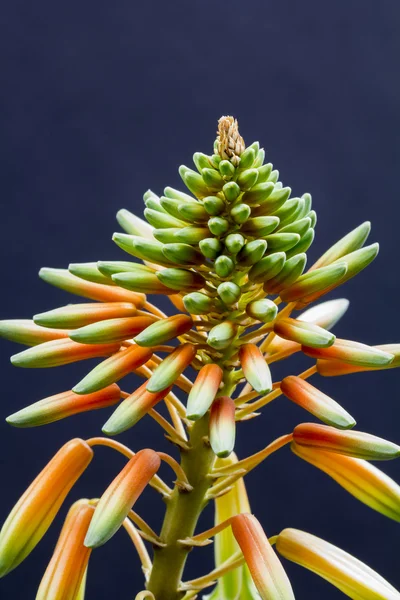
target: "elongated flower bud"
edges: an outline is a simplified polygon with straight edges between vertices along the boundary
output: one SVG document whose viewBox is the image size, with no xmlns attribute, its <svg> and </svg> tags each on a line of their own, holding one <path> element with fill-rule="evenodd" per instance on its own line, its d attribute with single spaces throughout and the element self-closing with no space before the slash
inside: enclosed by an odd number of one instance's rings
<svg viewBox="0 0 400 600">
<path fill-rule="evenodd" d="M 251 317 L 265 323 L 273 321 L 277 315 L 278 309 L 277 305 L 273 302 L 267 298 L 263 298 L 249 303 L 246 307 L 246 313 Z"/>
<path fill-rule="evenodd" d="M 93 323 L 80 328 L 70 333 L 70 338 L 79 343 L 94 344 L 102 344 L 126 340 L 131 338 L 151 325 L 156 319 L 150 315 L 148 316 L 141 316 L 125 318 L 120 318 L 104 320 L 97 323 Z"/>
<path fill-rule="evenodd" d="M 33 320 L 24 320 L 16 319 L 14 320 L 4 320 L 0 321 L 0 337 L 11 341 L 29 346 L 33 346 L 57 339 L 60 339 L 68 337 L 68 332 L 61 329 L 52 329 L 36 325 Z"/>
<path fill-rule="evenodd" d="M 113 384 L 100 391 L 85 395 L 78 395 L 71 391 L 67 391 L 44 399 L 30 405 L 11 415 L 6 419 L 8 423 L 16 427 L 34 427 L 54 422 L 79 413 L 100 409 L 115 405 L 119 401 L 121 396 L 119 387 Z"/>
<path fill-rule="evenodd" d="M 187 315 L 174 315 L 174 316 L 154 322 L 145 328 L 140 334 L 135 337 L 135 341 L 138 345 L 147 347 L 162 344 L 174 338 L 182 335 L 191 329 L 193 322 L 192 318 Z"/>
<path fill-rule="evenodd" d="M 133 304 L 139 309 L 143 306 L 145 299 L 143 295 L 127 291 L 114 286 L 103 285 L 90 282 L 81 279 L 62 269 L 42 268 L 39 273 L 40 278 L 50 284 L 69 292 L 83 297 L 102 302 L 129 302 Z"/>
<path fill-rule="evenodd" d="M 303 423 L 294 428 L 293 434 L 293 439 L 296 444 L 301 446 L 314 447 L 319 449 L 333 452 L 367 460 L 388 460 L 396 458 L 400 455 L 400 447 L 393 443 L 373 435 L 357 431 L 339 431 L 333 427 L 312 423 Z"/>
<path fill-rule="evenodd" d="M 336 338 L 336 336 L 330 332 L 316 325 L 299 320 L 290 318 L 277 319 L 278 320 L 274 326 L 274 332 L 284 339 L 315 348 L 326 348 L 332 346 Z"/>
<path fill-rule="evenodd" d="M 126 252 L 144 261 L 149 261 L 158 265 L 170 266 L 172 264 L 164 255 L 162 249 L 163 249 L 163 245 L 154 239 L 153 234 L 151 239 L 147 239 L 134 235 L 129 235 L 117 233 L 114 233 L 113 237 L 113 241 Z"/>
<path fill-rule="evenodd" d="M 191 344 L 187 343 L 181 345 L 162 361 L 149 380 L 147 385 L 147 389 L 149 392 L 156 393 L 161 391 L 173 384 L 176 380 L 192 361 L 196 354 L 196 347 Z"/>
<path fill-rule="evenodd" d="M 158 279 L 156 273 L 137 272 L 121 273 L 117 273 L 112 276 L 112 279 L 119 285 L 129 290 L 133 290 L 147 294 L 162 294 L 167 295 L 175 293 L 175 290 L 166 286 Z"/>
<path fill-rule="evenodd" d="M 206 314 L 210 312 L 214 307 L 214 303 L 212 299 L 204 294 L 200 292 L 192 292 L 192 293 L 185 295 L 183 299 L 183 302 L 186 309 L 190 314 Z"/>
<path fill-rule="evenodd" d="M 239 356 L 245 378 L 256 391 L 260 393 L 269 393 L 272 389 L 272 381 L 269 367 L 260 349 L 254 344 L 248 344 L 241 345 L 239 352 Z"/>
<path fill-rule="evenodd" d="M 157 393 L 151 393 L 146 389 L 147 381 L 126 398 L 122 402 L 103 426 L 102 431 L 108 435 L 116 435 L 128 429 L 134 425 L 171 391 L 171 386 Z"/>
<path fill-rule="evenodd" d="M 241 266 L 250 266 L 255 264 L 260 261 L 264 254 L 267 248 L 267 242 L 264 240 L 258 239 L 247 243 L 242 250 L 238 253 L 238 261 Z"/>
<path fill-rule="evenodd" d="M 334 400 L 306 381 L 299 377 L 295 376 L 288 376 L 281 381 L 280 388 L 282 392 L 286 397 L 312 414 L 325 423 L 342 429 L 346 429 L 354 427 L 356 423 L 353 417 Z"/>
<path fill-rule="evenodd" d="M 169 268 L 158 271 L 157 276 L 160 281 L 166 286 L 179 291 L 194 291 L 204 287 L 205 281 L 202 276 L 194 271 L 176 268 Z"/>
<path fill-rule="evenodd" d="M 157 453 L 149 449 L 145 449 L 138 452 L 126 465 L 119 474 L 111 483 L 101 497 L 97 505 L 84 542 L 87 547 L 98 547 L 107 542 L 118 530 L 139 496 L 152 478 L 158 471 L 160 464 L 160 459 Z"/>
<path fill-rule="evenodd" d="M 87 566 L 92 549 L 85 547 L 83 543 L 95 509 L 88 500 L 83 499 L 74 503 L 69 510 L 52 556 L 41 582 L 35 600 L 75 600 L 78 594 L 85 575 Z"/>
<path fill-rule="evenodd" d="M 246 234 L 255 237 L 263 238 L 267 236 L 273 232 L 277 227 L 279 223 L 278 217 L 268 216 L 261 216 L 248 219 L 242 227 L 241 230 Z M 297 241 L 301 238 L 296 238 L 296 243 Z"/>
<path fill-rule="evenodd" d="M 382 577 L 362 562 L 335 546 L 311 534 L 295 529 L 285 529 L 279 535 L 276 542 L 277 551 L 285 558 L 308 569 L 326 580 L 339 589 L 346 595 L 355 600 L 395 600 L 400 599 L 400 594 Z"/>
<path fill-rule="evenodd" d="M 78 394 L 88 394 L 102 389 L 113 383 L 115 383 L 148 361 L 152 355 L 152 349 L 142 348 L 135 344 L 116 353 L 98 365 L 87 374 L 72 390 Z"/>
<path fill-rule="evenodd" d="M 307 297 L 316 292 L 323 292 L 329 288 L 333 284 L 342 280 L 347 271 L 347 266 L 345 262 L 341 262 L 336 264 L 331 265 L 312 271 L 301 276 L 289 287 L 281 292 L 281 297 L 283 301 L 290 302 L 299 300 L 306 301 Z"/>
<path fill-rule="evenodd" d="M 39 542 L 44 535 L 54 519 L 67 494 L 88 466 L 93 456 L 93 450 L 82 440 L 77 438 L 70 441 L 61 448 L 31 484 L 16 504 L 2 527 L 0 534 L 0 576 L 4 576 L 15 568 L 26 558 Z"/>
<path fill-rule="evenodd" d="M 35 323 L 44 327 L 75 328 L 82 327 L 100 321 L 109 319 L 131 317 L 135 315 L 137 311 L 135 305 L 125 302 L 112 302 L 108 303 L 94 303 L 72 304 L 51 310 L 33 316 Z"/>
<path fill-rule="evenodd" d="M 222 301 L 228 306 L 237 303 L 241 296 L 241 290 L 239 286 L 233 282 L 226 281 L 220 284 L 217 289 L 218 294 Z"/>
<path fill-rule="evenodd" d="M 28 368 L 46 368 L 55 367 L 91 358 L 107 356 L 113 354 L 119 350 L 121 344 L 83 344 L 72 341 L 68 338 L 64 338 L 43 343 L 16 354 L 11 357 L 11 361 L 14 366 Z"/>
<path fill-rule="evenodd" d="M 188 397 L 187 406 L 187 419 L 196 420 L 202 417 L 210 407 L 217 393 L 223 377 L 223 371 L 217 364 L 208 364 L 201 368 L 191 389 Z"/>
<path fill-rule="evenodd" d="M 253 265 L 248 274 L 249 280 L 256 282 L 263 282 L 276 276 L 282 269 L 286 260 L 286 256 L 284 252 L 277 252 L 263 258 L 257 263 Z"/>
<path fill-rule="evenodd" d="M 326 473 L 357 499 L 375 510 L 396 521 L 400 522 L 400 487 L 389 477 L 374 466 L 364 460 L 314 448 L 292 444 L 291 449 L 298 456 Z"/>
<path fill-rule="evenodd" d="M 308 356 L 319 359 L 329 359 L 340 360 L 355 365 L 370 367 L 376 367 L 389 365 L 393 360 L 393 355 L 373 347 L 360 343 L 348 340 L 336 339 L 333 345 L 327 348 L 313 348 L 306 346 L 302 347 L 303 352 Z"/>
<path fill-rule="evenodd" d="M 294 600 L 294 595 L 288 578 L 280 562 L 266 536 L 259 521 L 252 515 L 244 513 L 233 517 L 231 524 L 234 535 L 242 551 L 254 582 L 260 595 L 263 600 Z"/>
<path fill-rule="evenodd" d="M 101 272 L 98 268 L 97 262 L 91 262 L 89 263 L 73 263 L 68 266 L 69 272 L 78 277 L 87 281 L 107 285 L 115 285 L 110 276 L 105 274 Z"/>
<path fill-rule="evenodd" d="M 202 254 L 195 248 L 189 244 L 177 243 L 170 243 L 164 245 L 162 251 L 165 257 L 174 263 L 183 265 L 200 264 L 204 263 L 204 258 Z"/>
<path fill-rule="evenodd" d="M 227 396 L 216 397 L 211 407 L 210 422 L 210 444 L 215 454 L 219 457 L 227 457 L 233 451 L 235 440 L 235 404 L 233 400 Z"/>
<path fill-rule="evenodd" d="M 281 271 L 275 276 L 264 283 L 264 291 L 271 294 L 280 293 L 283 289 L 288 287 L 294 283 L 302 274 L 305 268 L 307 261 L 307 257 L 305 253 L 297 253 L 296 251 L 295 256 L 290 257 L 286 255 L 287 259 Z M 296 249 L 297 245 L 293 248 Z"/>
<path fill-rule="evenodd" d="M 318 259 L 310 269 L 310 271 L 328 265 L 352 252 L 357 250 L 362 247 L 370 232 L 371 228 L 371 223 L 367 220 L 337 242 Z"/>
<path fill-rule="evenodd" d="M 127 233 L 133 235 L 142 236 L 151 240 L 154 240 L 152 233 L 153 227 L 146 222 L 129 211 L 125 209 L 120 209 L 117 213 L 116 217 L 119 224 Z"/>
<path fill-rule="evenodd" d="M 207 343 L 213 348 L 217 350 L 227 348 L 233 341 L 236 336 L 237 330 L 237 325 L 230 321 L 226 321 L 213 327 L 210 331 L 208 335 Z"/>
<path fill-rule="evenodd" d="M 346 363 L 339 360 L 317 360 L 317 367 L 318 373 L 324 376 L 336 376 L 365 371 L 387 369 L 398 368 L 400 365 L 400 344 L 387 344 L 375 346 L 375 348 L 390 354 L 394 357 L 392 361 L 386 365 L 362 366 Z"/>
<path fill-rule="evenodd" d="M 137 271 L 148 272 L 153 272 L 153 269 L 149 266 L 139 263 L 127 261 L 97 261 L 97 267 L 100 272 L 111 278 L 113 274 L 123 272 L 133 272 Z"/>
</svg>

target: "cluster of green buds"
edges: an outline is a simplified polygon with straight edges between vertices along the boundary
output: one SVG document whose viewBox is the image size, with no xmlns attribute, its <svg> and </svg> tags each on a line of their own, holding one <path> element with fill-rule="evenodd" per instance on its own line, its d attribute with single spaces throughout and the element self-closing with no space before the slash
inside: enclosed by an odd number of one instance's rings
<svg viewBox="0 0 400 600">
<path fill-rule="evenodd" d="M 38 589 L 37 600 L 83 600 L 90 550 L 108 542 L 123 526 L 132 540 L 142 564 L 146 589 L 137 595 L 137 600 L 190 600 L 217 581 L 210 600 L 293 600 L 292 587 L 275 551 L 324 577 L 352 599 L 397 600 L 400 595 L 385 579 L 349 555 L 313 535 L 290 528 L 267 539 L 259 522 L 252 516 L 242 477 L 287 444 L 295 455 L 325 472 L 357 499 L 386 516 L 400 522 L 400 487 L 368 461 L 398 458 L 400 446 L 354 429 L 356 421 L 341 405 L 307 380 L 316 373 L 324 377 L 400 366 L 400 344 L 373 346 L 338 338 L 330 330 L 349 308 L 347 299 L 335 299 L 308 306 L 360 272 L 378 255 L 378 244 L 364 246 L 371 227 L 365 222 L 341 239 L 306 271 L 307 251 L 313 241 L 316 216 L 308 193 L 292 198 L 290 187 L 284 187 L 271 163 L 264 163 L 265 153 L 257 141 L 246 148 L 234 117 L 221 117 L 213 154 L 194 153 L 195 170 L 183 166 L 178 170 L 190 194 L 167 187 L 161 197 L 148 190 L 144 196 L 146 221 L 124 209 L 116 216 L 125 233 L 115 233 L 113 239 L 125 252 L 139 260 L 103 261 L 70 265 L 68 269 L 41 269 L 42 280 L 91 301 L 71 304 L 35 315 L 32 320 L 0 321 L 0 336 L 31 347 L 11 357 L 15 366 L 33 368 L 53 367 L 97 357 L 102 360 L 72 388 L 36 402 L 6 418 L 15 427 L 41 426 L 85 411 L 115 406 L 102 428 L 107 436 L 68 442 L 44 468 L 13 509 L 0 532 L 0 576 L 19 566 L 43 537 L 72 486 L 88 467 L 96 445 L 105 445 L 125 455 L 130 460 L 99 498 L 79 500 L 71 507 L 52 558 Z M 259 416 L 261 409 L 282 395 L 324 424 L 302 423 L 255 454 L 239 460 L 234 453 L 237 423 Z M 180 454 L 180 461 L 168 454 L 150 449 L 134 451 L 111 438 L 129 429 L 145 416 L 155 419 Z M 163 528 L 158 535 L 132 507 L 148 485 L 161 494 L 167 503 Z M 181 581 L 188 550 L 208 544 L 215 535 L 215 568 L 212 572 L 190 581 Z M 314 360 L 306 371 L 274 381 L 272 364 L 300 352 Z M 205 532 L 195 534 L 196 522 L 208 501 L 215 503 L 215 526 Z M 147 299 L 150 294 L 167 296 L 178 312 L 169 316 Z M 117 384 L 132 372 L 144 378 L 143 385 L 127 393 Z M 174 471 L 176 479 L 172 488 L 157 474 L 163 461 Z M 163 417 L 155 408 L 163 401 L 170 417 Z M 193 381 L 184 373 L 190 366 L 196 374 Z M 150 558 L 145 542 L 152 544 L 155 558 Z"/>
</svg>

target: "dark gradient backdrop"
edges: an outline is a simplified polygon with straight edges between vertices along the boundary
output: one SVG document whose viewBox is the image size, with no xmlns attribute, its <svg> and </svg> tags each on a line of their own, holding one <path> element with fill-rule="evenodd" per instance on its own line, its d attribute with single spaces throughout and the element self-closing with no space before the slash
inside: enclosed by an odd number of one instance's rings
<svg viewBox="0 0 400 600">
<path fill-rule="evenodd" d="M 373 220 L 372 239 L 381 241 L 381 254 L 368 270 L 331 296 L 351 298 L 351 308 L 336 330 L 339 335 L 369 343 L 400 341 L 398 208 L 400 7 L 396 0 L 323 2 L 313 1 L 192 2 L 72 1 L 66 2 L 6 0 L 1 7 L 1 258 L 1 317 L 24 317 L 71 301 L 71 297 L 37 280 L 39 266 L 65 266 L 70 262 L 123 258 L 111 241 L 118 207 L 142 211 L 142 193 L 149 187 L 159 194 L 165 185 L 182 186 L 176 170 L 181 163 L 190 164 L 193 151 L 211 152 L 218 116 L 231 113 L 239 118 L 242 133 L 248 144 L 258 138 L 294 193 L 311 192 L 319 220 L 311 257 L 315 258 L 339 237 L 365 219 Z M 400 587 L 398 560 L 398 525 L 357 502 L 326 476 L 284 450 L 247 478 L 253 508 L 270 535 L 289 525 L 318 534 L 354 554 Z M 96 436 L 106 417 L 104 413 L 78 417 L 35 430 L 16 430 L 6 425 L 3 418 L 20 407 L 72 386 L 89 368 L 89 363 L 45 371 L 16 370 L 7 358 L 19 348 L 6 342 L 1 344 L 0 513 L 2 520 L 30 481 L 60 445 L 73 436 Z M 400 442 L 399 372 L 390 371 L 321 381 L 322 389 L 340 401 L 357 418 L 359 428 Z M 132 600 L 142 585 L 136 555 L 122 531 L 110 543 L 95 553 L 89 570 L 88 599 L 114 598 Z M 238 449 L 240 455 L 258 449 L 307 416 L 281 398 L 263 416 L 240 427 Z M 19 569 L 0 582 L 0 598 L 33 599 L 67 507 L 40 545 Z M 98 495 L 125 461 L 100 447 L 93 465 L 69 498 Z M 285 562 L 299 600 L 340 599 L 342 595 L 319 578 Z M 121 437 L 136 449 L 153 445 L 159 449 L 167 447 L 151 419 L 144 419 L 133 431 Z M 163 505 L 152 490 L 139 503 L 139 508 L 157 528 Z M 190 557 L 188 575 L 193 577 L 211 566 L 210 549 L 199 550 Z M 400 482 L 399 462 L 382 464 L 384 470 Z"/>
</svg>

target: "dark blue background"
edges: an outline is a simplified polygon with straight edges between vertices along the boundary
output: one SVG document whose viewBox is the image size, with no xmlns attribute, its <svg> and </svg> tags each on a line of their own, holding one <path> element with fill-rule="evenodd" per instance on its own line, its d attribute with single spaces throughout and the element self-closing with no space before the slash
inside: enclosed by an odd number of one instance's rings
<svg viewBox="0 0 400 600">
<path fill-rule="evenodd" d="M 69 262 L 124 258 L 110 239 L 115 226 L 114 215 L 119 207 L 142 211 L 141 195 L 149 187 L 160 193 L 165 185 L 182 186 L 176 171 L 181 162 L 190 165 L 193 151 L 210 152 L 219 115 L 235 114 L 246 142 L 258 139 L 295 194 L 311 191 L 319 218 L 312 259 L 362 220 L 373 220 L 372 240 L 381 241 L 381 253 L 370 268 L 331 297 L 349 297 L 351 308 L 336 330 L 339 335 L 369 343 L 389 343 L 400 339 L 400 323 L 397 313 L 399 288 L 398 201 L 400 8 L 396 0 L 320 2 L 315 1 L 189 2 L 76 1 L 62 2 L 15 0 L 2 3 L 0 40 L 2 60 L 0 109 L 1 131 L 1 317 L 25 317 L 70 302 L 72 297 L 37 280 L 39 266 L 65 267 Z M 365 561 L 399 588 L 398 525 L 357 502 L 331 480 L 284 449 L 247 478 L 252 507 L 271 536 L 286 526 L 298 527 L 324 537 Z M 77 417 L 39 429 L 21 431 L 0 423 L 1 477 L 0 513 L 4 518 L 22 491 L 61 444 L 73 436 L 96 436 L 106 418 L 105 412 Z M 341 402 L 357 419 L 359 428 L 399 442 L 399 372 L 389 371 L 320 381 L 322 389 Z M 7 359 L 18 347 L 4 342 L 1 346 L 1 419 L 24 405 L 71 387 L 89 368 L 88 363 L 45 371 L 15 370 Z M 88 598 L 132 599 L 143 586 L 137 559 L 126 535 L 121 531 L 109 544 L 94 553 L 89 571 Z M 307 417 L 282 397 L 259 418 L 239 427 L 238 450 L 241 456 L 260 448 Z M 0 582 L 0 598 L 33 599 L 67 506 L 40 545 L 19 569 Z M 125 461 L 100 447 L 95 460 L 70 498 L 99 495 Z M 298 599 L 338 599 L 344 596 L 319 578 L 285 562 Z M 136 450 L 148 446 L 168 448 L 153 422 L 145 418 L 135 429 L 120 437 Z M 155 492 L 150 491 L 138 503 L 139 510 L 158 528 L 163 507 Z M 188 578 L 202 574 L 211 564 L 210 549 L 200 549 L 190 556 Z M 399 463 L 385 463 L 382 468 L 400 482 Z M 287 367 L 295 374 L 301 367 L 294 358 Z M 207 526 L 211 508 L 201 524 Z"/>
</svg>

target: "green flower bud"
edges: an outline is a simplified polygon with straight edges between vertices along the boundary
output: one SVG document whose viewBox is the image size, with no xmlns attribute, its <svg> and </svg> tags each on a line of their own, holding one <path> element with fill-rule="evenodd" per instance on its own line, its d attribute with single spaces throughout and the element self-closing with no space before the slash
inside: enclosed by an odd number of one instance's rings
<svg viewBox="0 0 400 600">
<path fill-rule="evenodd" d="M 263 256 L 267 248 L 267 242 L 264 240 L 254 240 L 247 243 L 240 252 L 237 257 L 239 262 L 240 266 L 250 266 L 258 262 Z"/>
<path fill-rule="evenodd" d="M 231 209 L 231 213 L 230 213 L 233 220 L 238 224 L 242 224 L 246 222 L 250 216 L 251 212 L 251 211 L 250 207 L 246 204 L 239 203 Z"/>
<path fill-rule="evenodd" d="M 281 271 L 273 278 L 265 282 L 264 289 L 267 293 L 278 293 L 284 288 L 289 286 L 297 280 L 302 274 L 305 268 L 307 261 L 307 256 L 303 252 L 302 254 L 298 254 L 287 260 Z"/>
<path fill-rule="evenodd" d="M 253 164 L 253 168 L 257 168 L 262 166 L 265 158 L 265 150 L 262 148 L 260 148 L 257 153 L 256 156 L 255 160 Z"/>
<path fill-rule="evenodd" d="M 166 187 L 164 190 L 164 197 L 175 200 L 179 200 L 181 203 L 184 202 L 195 202 L 195 199 L 191 196 L 185 193 L 170 187 Z M 160 197 L 160 201 L 161 203 L 161 199 Z"/>
<path fill-rule="evenodd" d="M 299 198 L 291 198 L 284 203 L 280 208 L 272 214 L 280 218 L 280 228 L 284 227 L 284 226 L 295 221 L 302 210 L 303 210 L 304 200 Z"/>
<path fill-rule="evenodd" d="M 208 335 L 207 343 L 215 349 L 220 350 L 228 347 L 233 341 L 236 335 L 237 331 L 237 325 L 229 321 L 224 321 L 211 329 Z"/>
<path fill-rule="evenodd" d="M 234 269 L 235 265 L 232 259 L 225 255 L 220 255 L 215 261 L 215 270 L 218 276 L 222 278 L 228 277 L 232 273 Z"/>
<path fill-rule="evenodd" d="M 246 169 L 250 168 L 253 164 L 256 157 L 256 154 L 257 150 L 251 146 L 249 146 L 240 156 L 240 163 L 239 165 L 240 169 Z"/>
<path fill-rule="evenodd" d="M 214 306 L 213 300 L 204 294 L 199 292 L 192 292 L 184 296 L 183 301 L 185 307 L 187 311 L 191 314 L 201 315 L 202 314 L 207 314 L 213 310 Z"/>
<path fill-rule="evenodd" d="M 208 236 L 209 232 L 207 228 L 195 227 L 189 227 L 191 226 L 178 230 L 174 235 L 174 241 L 195 245 Z"/>
<path fill-rule="evenodd" d="M 185 219 L 190 222 L 204 221 L 208 219 L 208 214 L 204 207 L 199 203 L 187 203 L 179 205 L 178 210 L 179 214 Z"/>
<path fill-rule="evenodd" d="M 98 261 L 97 264 L 98 270 L 105 275 L 110 278 L 113 274 L 123 272 L 134 272 L 138 271 L 153 272 L 153 269 L 143 264 L 125 261 Z"/>
<path fill-rule="evenodd" d="M 279 177 L 279 170 L 273 170 L 270 174 L 267 181 L 275 183 L 278 181 Z"/>
<path fill-rule="evenodd" d="M 149 261 L 162 265 L 170 266 L 171 262 L 163 255 L 162 248 L 162 244 L 154 240 L 152 241 L 138 236 L 116 233 L 113 236 L 113 241 L 126 252 L 142 260 Z"/>
<path fill-rule="evenodd" d="M 229 222 L 227 219 L 220 217 L 216 216 L 210 218 L 207 224 L 209 229 L 214 236 L 219 236 L 225 233 L 229 230 L 230 226 Z"/>
<path fill-rule="evenodd" d="M 224 211 L 225 207 L 225 202 L 220 198 L 216 196 L 209 196 L 203 199 L 203 205 L 208 214 L 212 216 L 216 216 L 220 214 Z"/>
<path fill-rule="evenodd" d="M 170 288 L 177 290 L 194 290 L 201 289 L 205 283 L 204 278 L 199 274 L 194 271 L 176 268 L 169 268 L 161 270 L 156 273 L 158 279 L 165 285 Z"/>
<path fill-rule="evenodd" d="M 216 169 L 220 168 L 219 167 L 219 165 L 222 161 L 222 157 L 217 154 L 213 154 L 210 158 L 210 162 L 212 166 Z"/>
<path fill-rule="evenodd" d="M 251 317 L 264 323 L 272 322 L 276 317 L 278 310 L 277 304 L 266 298 L 263 299 L 257 300 L 249 303 L 246 307 L 246 313 Z"/>
<path fill-rule="evenodd" d="M 254 186 L 257 182 L 259 173 L 257 169 L 247 169 L 239 174 L 238 179 L 237 177 L 237 182 L 239 186 L 242 190 L 248 190 Z"/>
<path fill-rule="evenodd" d="M 193 156 L 193 161 L 200 174 L 201 174 L 203 169 L 208 168 L 211 166 L 210 159 L 208 156 L 200 152 L 196 152 Z"/>
<path fill-rule="evenodd" d="M 204 258 L 200 252 L 195 248 L 189 244 L 177 243 L 172 243 L 163 245 L 162 251 L 165 257 L 169 260 L 174 263 L 183 265 L 188 264 L 201 264 L 204 262 Z"/>
<path fill-rule="evenodd" d="M 244 238 L 241 234 L 237 233 L 235 234 L 230 234 L 224 239 L 225 246 L 229 253 L 234 254 L 236 254 L 241 250 L 245 243 L 245 239 Z"/>
<path fill-rule="evenodd" d="M 248 274 L 250 281 L 257 282 L 262 282 L 271 279 L 277 275 L 282 269 L 286 260 L 286 256 L 284 252 L 277 252 L 261 259 L 260 261 L 253 265 Z"/>
<path fill-rule="evenodd" d="M 175 228 L 184 227 L 185 223 L 181 220 L 179 220 L 172 216 L 165 213 L 161 213 L 151 209 L 147 208 L 144 210 L 144 214 L 147 220 L 153 227 L 160 228 Z"/>
<path fill-rule="evenodd" d="M 96 261 L 92 263 L 76 263 L 70 264 L 68 268 L 69 272 L 78 277 L 87 281 L 108 285 L 116 285 L 111 280 L 110 276 L 106 275 L 99 271 Z"/>
<path fill-rule="evenodd" d="M 241 191 L 238 185 L 234 182 L 228 182 L 223 186 L 222 190 L 224 194 L 227 201 L 230 202 L 234 202 L 237 198 L 240 195 Z"/>
<path fill-rule="evenodd" d="M 268 216 L 266 217 L 255 217 L 250 219 L 243 225 L 241 230 L 245 233 L 253 237 L 264 237 L 266 236 L 276 229 L 279 224 L 279 218 L 272 216 Z"/>
<path fill-rule="evenodd" d="M 272 169 L 272 163 L 268 163 L 264 165 L 259 167 L 258 168 L 258 183 L 262 183 L 268 180 L 269 175 L 270 176 Z"/>
<path fill-rule="evenodd" d="M 215 238 L 207 238 L 199 242 L 199 246 L 200 250 L 205 257 L 211 259 L 215 259 L 219 255 L 222 250 L 223 246 L 219 240 Z"/>
<path fill-rule="evenodd" d="M 222 160 L 219 164 L 219 170 L 223 178 L 223 179 L 228 180 L 232 178 L 234 176 L 235 172 L 235 168 L 233 164 L 230 161 L 226 160 Z"/>
<path fill-rule="evenodd" d="M 299 214 L 297 218 L 300 219 L 306 216 L 310 212 L 312 205 L 312 198 L 310 194 L 306 193 L 302 195 L 302 199 L 304 203 L 302 212 Z"/>
<path fill-rule="evenodd" d="M 317 222 L 317 215 L 315 211 L 313 210 L 307 214 L 308 219 L 309 217 L 311 221 L 311 227 L 314 228 Z"/>
<path fill-rule="evenodd" d="M 198 198 L 202 198 L 209 195 L 209 190 L 204 181 L 202 176 L 183 165 L 179 169 L 179 173 L 183 181 L 190 191 Z"/>
<path fill-rule="evenodd" d="M 180 220 L 181 216 L 179 212 L 179 208 L 182 204 L 182 200 L 167 198 L 169 197 L 162 196 L 160 199 L 161 206 L 164 208 L 167 213 Z M 195 202 L 192 197 L 190 204 Z"/>
<path fill-rule="evenodd" d="M 170 295 L 176 293 L 175 290 L 165 285 L 160 281 L 155 273 L 138 272 L 121 273 L 117 273 L 112 276 L 113 280 L 121 287 L 130 290 L 147 294 L 159 294 Z"/>
<path fill-rule="evenodd" d="M 277 233 L 275 234 L 269 235 L 265 238 L 268 244 L 268 249 L 271 250 L 284 252 L 284 251 L 288 250 L 297 244 L 300 240 L 300 235 L 293 233 Z"/>
<path fill-rule="evenodd" d="M 251 206 L 263 203 L 274 190 L 274 184 L 270 182 L 264 182 L 256 185 L 250 190 L 244 193 L 243 197 L 243 201 Z"/>
<path fill-rule="evenodd" d="M 241 295 L 241 291 L 240 287 L 236 284 L 232 282 L 223 282 L 218 286 L 217 291 L 218 289 L 218 294 L 222 301 L 227 305 L 231 305 L 237 302 Z"/>
<path fill-rule="evenodd" d="M 220 190 L 224 184 L 224 180 L 222 178 L 219 172 L 214 169 L 206 168 L 202 170 L 202 177 L 207 187 L 211 189 Z"/>
<path fill-rule="evenodd" d="M 308 217 L 304 217 L 304 218 L 289 224 L 279 230 L 279 233 L 296 233 L 302 237 L 308 230 L 311 226 L 311 219 Z"/>
<path fill-rule="evenodd" d="M 309 229 L 307 232 L 300 240 L 295 246 L 288 251 L 286 251 L 287 258 L 290 258 L 300 253 L 305 253 L 311 245 L 314 239 L 315 234 L 314 229 Z"/>
</svg>

